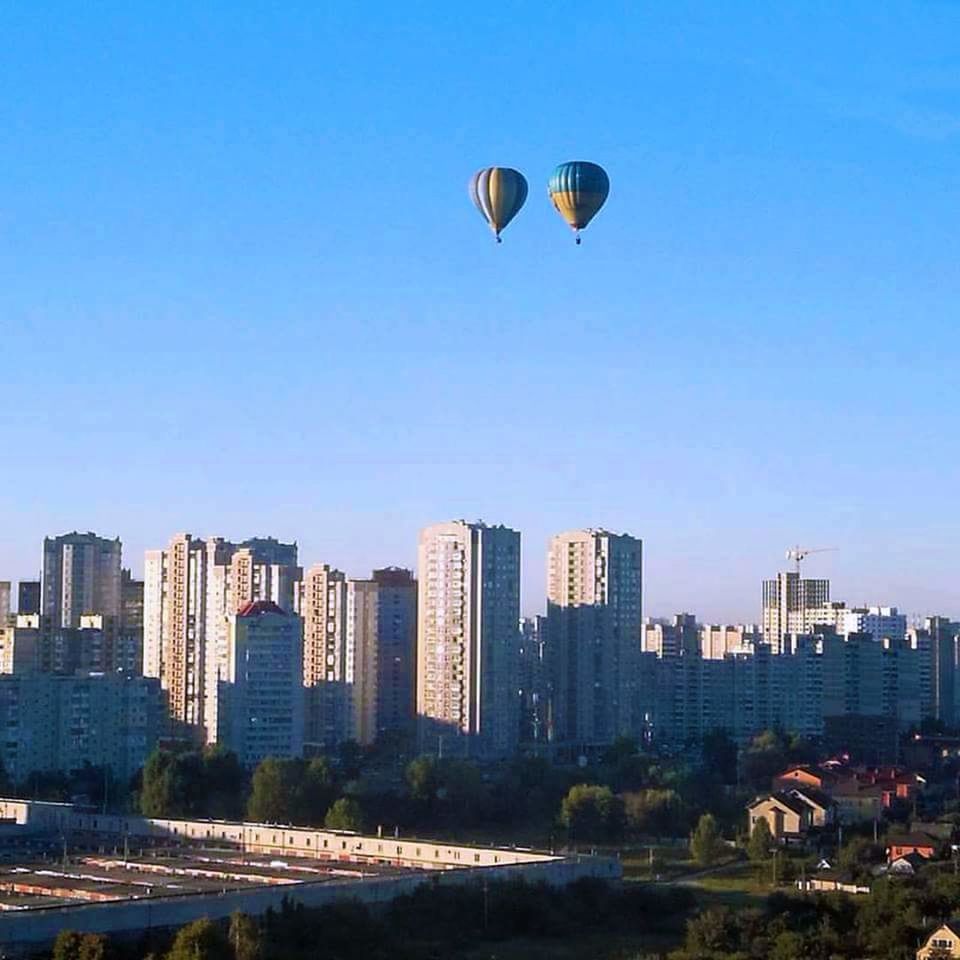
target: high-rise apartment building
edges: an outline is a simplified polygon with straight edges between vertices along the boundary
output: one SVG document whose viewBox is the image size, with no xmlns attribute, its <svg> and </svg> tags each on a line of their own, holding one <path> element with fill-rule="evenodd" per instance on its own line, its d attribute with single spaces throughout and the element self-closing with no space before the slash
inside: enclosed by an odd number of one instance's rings
<svg viewBox="0 0 960 960">
<path fill-rule="evenodd" d="M 48 619 L 51 629 L 79 627 L 81 615 L 94 613 L 119 617 L 121 605 L 121 544 L 119 538 L 111 540 L 89 533 L 73 533 L 43 540 L 42 613 Z"/>
<path fill-rule="evenodd" d="M 700 630 L 700 647 L 702 655 L 705 659 L 721 659 L 728 654 L 741 653 L 750 653 L 756 645 L 762 642 L 762 632 L 757 624 L 739 624 L 735 625 L 717 624 L 704 624 Z"/>
<path fill-rule="evenodd" d="M 641 629 L 641 647 L 644 652 L 654 653 L 659 656 L 678 656 L 684 653 L 693 654 L 701 652 L 701 629 L 694 614 L 679 613 L 671 621 L 657 620 L 645 620 Z"/>
<path fill-rule="evenodd" d="M 22 580 L 18 582 L 17 601 L 17 615 L 26 615 L 39 614 L 41 610 L 41 584 L 39 580 Z"/>
<path fill-rule="evenodd" d="M 122 623 L 125 629 L 142 631 L 143 627 L 144 587 L 144 581 L 133 578 L 130 569 L 121 569 L 121 608 L 120 615 Z"/>
<path fill-rule="evenodd" d="M 782 639 L 787 633 L 806 634 L 813 632 L 817 624 L 817 611 L 830 602 L 830 582 L 825 579 L 804 579 L 796 572 L 781 572 L 773 579 L 763 581 L 763 608 L 762 627 L 765 640 L 775 652 L 779 653 Z"/>
<path fill-rule="evenodd" d="M 547 642 L 551 667 L 553 706 L 553 740 L 585 748 L 607 744 L 619 736 L 639 733 L 642 723 L 638 693 L 642 620 L 642 541 L 631 536 L 600 530 L 581 530 L 556 535 L 549 544 L 547 563 Z"/>
<path fill-rule="evenodd" d="M 228 618 L 227 666 L 218 683 L 216 707 L 210 711 L 217 716 L 217 741 L 236 753 L 242 764 L 251 768 L 267 757 L 300 757 L 304 752 L 304 707 L 302 621 L 298 615 L 284 611 L 270 600 L 249 601 L 235 614 Z"/>
<path fill-rule="evenodd" d="M 303 677 L 306 688 L 306 741 L 312 748 L 329 748 L 349 738 L 352 728 L 350 713 L 352 693 L 347 688 L 347 579 L 343 573 L 325 564 L 315 564 L 306 571 L 303 578 L 300 607 L 303 623 Z"/>
<path fill-rule="evenodd" d="M 8 620 L 6 625 L 0 625 L 0 674 L 25 674 L 39 671 L 41 660 L 41 618 L 39 614 L 18 614 Z"/>
<path fill-rule="evenodd" d="M 550 681 L 547 642 L 547 623 L 544 615 L 528 618 L 523 618 L 520 623 L 519 676 L 520 737 L 522 742 L 534 742 L 546 740 L 550 727 Z"/>
<path fill-rule="evenodd" d="M 919 692 L 922 716 L 938 719 L 951 726 L 955 724 L 959 715 L 960 686 L 957 682 L 957 665 L 960 658 L 960 624 L 944 616 L 932 616 L 925 619 L 923 627 L 912 627 L 907 630 L 907 642 L 918 658 Z"/>
<path fill-rule="evenodd" d="M 838 632 L 846 635 L 859 633 L 871 635 L 876 641 L 887 639 L 901 642 L 906 639 L 907 619 L 905 615 L 898 612 L 897 607 L 869 607 L 848 609 L 844 611 Z"/>
<path fill-rule="evenodd" d="M 11 616 L 11 581 L 0 581 L 0 626 L 5 625 L 9 620 Z"/>
<path fill-rule="evenodd" d="M 140 769 L 156 745 L 161 729 L 162 701 L 159 683 L 151 678 L 100 675 L 67 677 L 34 673 L 27 675 L 0 676 L 0 723 L 5 731 L 0 743 L 0 757 L 7 773 L 18 781 L 37 771 L 72 771 L 81 769 L 86 764 L 107 767 L 118 780 L 126 782 Z"/>
<path fill-rule="evenodd" d="M 475 753 L 492 757 L 512 754 L 518 739 L 518 636 L 520 577 L 520 533 L 506 527 L 458 521 L 430 525 L 420 533 L 418 555 L 417 710 L 420 720 L 421 741 L 424 748 Z"/>
<path fill-rule="evenodd" d="M 168 697 L 174 735 L 198 738 L 205 742 L 213 742 L 217 734 L 216 717 L 212 715 L 217 695 L 217 684 L 228 668 L 228 619 L 245 604 L 257 600 L 271 600 L 287 613 L 294 610 L 294 587 L 299 575 L 296 544 L 283 544 L 271 538 L 257 538 L 237 544 L 218 538 L 198 539 L 187 533 L 174 536 L 165 549 L 148 551 L 145 559 L 143 666 L 145 675 L 159 677 Z"/>
<path fill-rule="evenodd" d="M 414 733 L 416 684 L 417 622 L 417 583 L 410 570 L 391 567 L 373 571 L 373 580 L 377 588 L 376 677 L 376 733 L 380 736 L 391 733 L 410 734 Z"/>
<path fill-rule="evenodd" d="M 385 732 L 411 732 L 414 717 L 413 698 L 416 656 L 416 582 L 409 571 L 391 567 L 375 571 L 371 580 L 347 579 L 343 573 L 321 563 L 310 568 L 304 576 L 299 603 L 304 620 L 304 681 L 307 687 L 307 743 L 314 749 L 329 749 L 349 739 L 367 745 Z"/>
</svg>

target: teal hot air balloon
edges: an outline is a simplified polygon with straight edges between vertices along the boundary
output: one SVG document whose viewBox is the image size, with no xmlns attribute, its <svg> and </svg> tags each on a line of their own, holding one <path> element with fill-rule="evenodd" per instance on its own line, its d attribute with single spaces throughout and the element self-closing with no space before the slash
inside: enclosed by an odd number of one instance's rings
<svg viewBox="0 0 960 960">
<path fill-rule="evenodd" d="M 576 234 L 576 243 L 580 244 L 579 232 L 587 226 L 606 201 L 609 191 L 609 178 L 601 166 L 587 161 L 572 161 L 558 165 L 548 183 L 548 193 L 555 208 Z"/>
<path fill-rule="evenodd" d="M 526 200 L 528 189 L 527 181 L 521 173 L 514 169 L 505 167 L 489 167 L 478 171 L 472 178 L 469 185 L 469 191 L 474 203 L 493 231 L 498 243 L 501 242 L 500 233 L 518 213 Z"/>
</svg>

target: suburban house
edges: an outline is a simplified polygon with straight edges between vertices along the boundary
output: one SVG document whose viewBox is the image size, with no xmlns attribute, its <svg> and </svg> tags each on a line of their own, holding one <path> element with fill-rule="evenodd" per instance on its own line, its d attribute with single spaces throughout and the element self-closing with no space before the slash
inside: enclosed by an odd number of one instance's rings
<svg viewBox="0 0 960 960">
<path fill-rule="evenodd" d="M 884 811 L 890 808 L 898 801 L 911 802 L 925 782 L 922 777 L 898 767 L 882 767 L 850 766 L 840 761 L 829 761 L 820 766 L 800 765 L 789 767 L 772 779 L 773 791 L 787 792 L 797 790 L 828 797 L 834 801 L 836 819 L 842 823 L 856 823 L 879 819 Z"/>
<path fill-rule="evenodd" d="M 847 778 L 835 785 L 830 794 L 837 806 L 837 816 L 840 823 L 853 824 L 877 820 L 881 817 L 884 807 L 882 789 L 875 785 L 862 783 L 857 778 Z"/>
<path fill-rule="evenodd" d="M 810 824 L 814 827 L 824 827 L 833 823 L 835 819 L 836 803 L 832 798 L 818 789 L 805 787 L 791 789 L 784 792 L 805 804 L 810 808 Z"/>
<path fill-rule="evenodd" d="M 771 788 L 775 791 L 787 791 L 794 788 L 806 788 L 816 790 L 828 794 L 835 778 L 831 772 L 807 765 L 799 765 L 791 767 L 774 777 Z"/>
<path fill-rule="evenodd" d="M 783 792 L 777 792 L 755 799 L 747 808 L 751 834 L 759 820 L 766 820 L 771 834 L 778 841 L 801 838 L 807 833 L 811 825 L 811 808 L 799 799 Z"/>
<path fill-rule="evenodd" d="M 751 834 L 757 821 L 761 819 L 766 820 L 772 836 L 779 841 L 802 839 L 813 828 L 821 828 L 833 823 L 835 806 L 830 797 L 813 788 L 793 789 L 776 791 L 768 795 L 756 798 L 747 808 Z"/>
<path fill-rule="evenodd" d="M 917 952 L 916 956 L 917 960 L 938 960 L 942 957 L 960 958 L 960 925 L 954 920 L 943 924 L 932 932 Z"/>
<path fill-rule="evenodd" d="M 911 833 L 903 835 L 888 837 L 887 857 L 890 864 L 902 858 L 915 854 L 927 860 L 933 859 L 941 845 L 940 841 L 926 833 Z"/>
</svg>

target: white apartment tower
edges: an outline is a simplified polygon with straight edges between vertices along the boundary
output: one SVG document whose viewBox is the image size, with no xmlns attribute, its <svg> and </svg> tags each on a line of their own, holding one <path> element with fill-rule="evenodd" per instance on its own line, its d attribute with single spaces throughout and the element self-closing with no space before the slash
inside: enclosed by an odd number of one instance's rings
<svg viewBox="0 0 960 960">
<path fill-rule="evenodd" d="M 781 652 L 781 641 L 786 634 L 808 634 L 813 632 L 824 607 L 830 602 L 830 581 L 825 579 L 804 579 L 796 572 L 779 572 L 774 580 L 763 580 L 763 612 L 762 627 L 765 640 L 776 653 Z"/>
<path fill-rule="evenodd" d="M 512 754 L 519 737 L 518 662 L 519 652 L 520 533 L 506 527 L 459 520 L 429 526 L 420 533 L 418 556 L 417 702 L 422 748 L 501 756 Z"/>
<path fill-rule="evenodd" d="M 95 613 L 119 618 L 121 610 L 121 543 L 119 539 L 106 539 L 91 533 L 73 533 L 43 539 L 42 597 L 42 613 L 52 629 L 79 627 L 81 615 Z"/>
<path fill-rule="evenodd" d="M 144 675 L 158 677 L 166 693 L 175 735 L 194 737 L 210 744 L 217 737 L 217 685 L 228 669 L 228 618 L 250 601 L 269 600 L 286 612 L 294 612 L 294 586 L 299 576 L 296 544 L 284 544 L 270 538 L 256 538 L 236 545 L 220 538 L 198 539 L 189 534 L 177 534 L 164 549 L 147 551 L 145 560 L 143 666 Z"/>
<path fill-rule="evenodd" d="M 629 535 L 589 529 L 562 533 L 551 538 L 547 560 L 547 640 L 553 684 L 553 740 L 585 748 L 606 745 L 621 735 L 636 734 L 642 725 L 638 698 L 642 618 L 642 541 Z"/>
</svg>

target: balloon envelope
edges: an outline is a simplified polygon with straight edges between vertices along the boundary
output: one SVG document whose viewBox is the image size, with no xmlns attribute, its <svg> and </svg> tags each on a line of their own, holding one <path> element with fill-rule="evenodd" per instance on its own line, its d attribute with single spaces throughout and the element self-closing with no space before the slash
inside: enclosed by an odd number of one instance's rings
<svg viewBox="0 0 960 960">
<path fill-rule="evenodd" d="M 523 175 L 515 169 L 503 167 L 489 167 L 478 171 L 472 178 L 469 185 L 469 191 L 474 203 L 499 240 L 499 234 L 522 208 L 528 194 L 528 184 Z"/>
<path fill-rule="evenodd" d="M 571 228 L 577 231 L 587 226 L 606 201 L 609 191 L 609 179 L 603 168 L 596 164 L 585 161 L 571 161 L 558 166 L 549 180 L 548 191 L 554 206 Z"/>
</svg>

